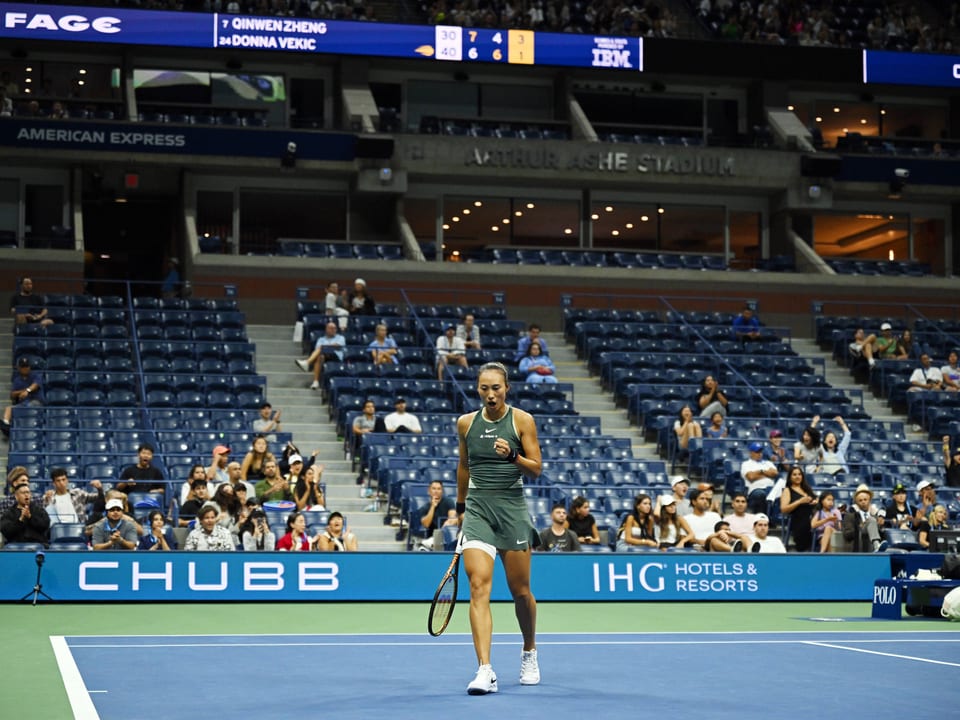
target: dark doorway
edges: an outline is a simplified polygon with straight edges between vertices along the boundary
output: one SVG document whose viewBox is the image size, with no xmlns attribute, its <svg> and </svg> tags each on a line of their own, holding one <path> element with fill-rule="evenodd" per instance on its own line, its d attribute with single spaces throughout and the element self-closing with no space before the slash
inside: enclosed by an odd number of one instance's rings
<svg viewBox="0 0 960 720">
<path fill-rule="evenodd" d="M 83 206 L 84 240 L 86 255 L 85 270 L 88 292 L 97 295 L 123 295 L 125 290 L 117 281 L 131 281 L 134 296 L 160 296 L 161 279 L 165 276 L 165 259 L 171 255 L 183 257 L 181 253 L 171 249 L 183 247 L 179 239 L 179 225 L 175 222 L 180 213 L 176 198 L 160 197 L 138 198 L 117 202 L 111 198 L 86 200 Z"/>
</svg>

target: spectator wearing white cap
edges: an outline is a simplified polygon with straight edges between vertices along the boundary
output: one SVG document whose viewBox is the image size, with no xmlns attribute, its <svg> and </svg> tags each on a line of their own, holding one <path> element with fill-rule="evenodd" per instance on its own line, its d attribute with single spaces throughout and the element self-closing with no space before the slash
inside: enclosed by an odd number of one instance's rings
<svg viewBox="0 0 960 720">
<path fill-rule="evenodd" d="M 755 513 L 759 513 L 766 509 L 767 497 L 768 492 L 774 485 L 779 473 L 777 467 L 770 461 L 762 457 L 766 445 L 760 441 L 753 441 L 748 446 L 749 458 L 741 463 L 740 474 L 745 483 L 749 511 Z"/>
<path fill-rule="evenodd" d="M 106 501 L 105 509 L 106 513 L 105 517 L 94 525 L 91 543 L 93 550 L 135 550 L 138 542 L 138 533 L 134 524 L 124 519 L 124 501 L 119 498 L 112 498 Z"/>
<path fill-rule="evenodd" d="M 374 300 L 367 292 L 367 282 L 362 278 L 356 278 L 354 282 L 354 291 L 350 296 L 348 302 L 348 309 L 351 315 L 373 315 L 377 312 Z"/>
<path fill-rule="evenodd" d="M 920 522 L 927 518 L 930 511 L 937 503 L 936 489 L 934 481 L 927 479 L 920 481 L 917 485 L 916 490 L 918 494 L 918 503 L 914 515 L 914 527 L 919 526 Z"/>
<path fill-rule="evenodd" d="M 880 328 L 880 337 L 874 334 L 866 335 L 862 328 L 856 329 L 853 341 L 849 346 L 852 356 L 865 358 L 870 366 L 874 365 L 876 359 L 892 359 L 896 357 L 897 351 L 897 341 L 892 332 L 892 324 L 884 322 Z"/>
<path fill-rule="evenodd" d="M 760 513 L 755 516 L 753 532 L 749 537 L 750 552 L 759 553 L 786 553 L 786 549 L 782 542 L 779 538 L 769 536 L 769 519 L 766 514 Z"/>
<path fill-rule="evenodd" d="M 929 354 L 925 352 L 920 355 L 920 367 L 914 370 L 909 379 L 910 386 L 908 392 L 931 391 L 938 391 L 943 389 L 943 376 L 941 370 L 931 364 L 931 358 Z"/>
<path fill-rule="evenodd" d="M 693 539 L 693 533 L 685 519 L 677 511 L 677 499 L 672 495 L 665 494 L 658 498 L 657 505 L 660 509 L 660 513 L 654 528 L 654 535 L 660 549 L 682 546 Z"/>
<path fill-rule="evenodd" d="M 672 497 L 676 504 L 676 515 L 683 516 L 690 514 L 691 510 L 690 501 L 685 497 L 690 486 L 689 480 L 685 476 L 679 475 L 670 477 L 670 482 L 673 495 L 663 495 L 658 498 L 653 513 L 655 519 L 659 519 L 661 513 L 662 501 L 668 497 Z"/>
</svg>

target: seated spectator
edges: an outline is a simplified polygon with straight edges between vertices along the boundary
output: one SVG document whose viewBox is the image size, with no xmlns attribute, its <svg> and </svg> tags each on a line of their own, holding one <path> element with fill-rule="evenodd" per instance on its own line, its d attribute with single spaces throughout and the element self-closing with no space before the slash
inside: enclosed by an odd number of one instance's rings
<svg viewBox="0 0 960 720">
<path fill-rule="evenodd" d="M 233 486 L 228 483 L 224 483 L 216 487 L 212 500 L 218 507 L 220 511 L 216 522 L 231 533 L 235 545 L 239 544 L 239 530 L 240 518 L 243 507 L 235 494 Z"/>
<path fill-rule="evenodd" d="M 370 353 L 373 364 L 377 366 L 387 364 L 399 364 L 399 352 L 398 347 L 394 339 L 387 334 L 387 325 L 380 323 L 375 326 L 375 338 L 368 344 L 367 348 Z"/>
<path fill-rule="evenodd" d="M 190 487 L 187 497 L 180 507 L 179 522 L 180 527 L 187 527 L 191 520 L 195 518 L 204 505 L 208 504 L 210 497 L 208 485 L 208 481 L 201 477 L 194 475 Z M 198 467 L 203 471 L 203 466 L 194 466 L 194 470 Z"/>
<path fill-rule="evenodd" d="M 377 431 L 376 407 L 373 400 L 367 399 L 364 403 L 361 414 L 354 418 L 351 428 L 353 433 L 352 443 L 349 455 L 347 459 L 359 458 L 362 444 L 362 436 L 368 433 Z M 358 479 L 357 485 L 362 483 L 362 477 Z"/>
<path fill-rule="evenodd" d="M 519 362 L 519 372 L 525 375 L 525 382 L 535 384 L 558 384 L 555 365 L 550 357 L 544 354 L 540 340 L 530 343 L 526 354 Z"/>
<path fill-rule="evenodd" d="M 63 468 L 53 468 L 50 474 L 53 485 L 53 489 L 46 491 L 43 497 L 43 504 L 50 518 L 51 525 L 59 523 L 81 523 L 85 525 L 87 521 L 87 504 L 103 498 L 102 483 L 98 480 L 91 481 L 90 486 L 94 488 L 96 492 L 88 492 L 78 488 L 69 489 L 69 481 L 67 471 Z"/>
<path fill-rule="evenodd" d="M 260 503 L 287 500 L 292 499 L 288 482 L 279 472 L 276 460 L 266 460 L 264 467 L 264 478 L 255 484 L 255 488 L 257 499 Z"/>
<path fill-rule="evenodd" d="M 234 460 L 227 464 L 228 484 L 234 488 L 235 493 L 243 492 L 245 496 L 242 500 L 255 497 L 255 492 L 254 485 L 249 482 L 242 479 L 242 464 Z"/>
<path fill-rule="evenodd" d="M 919 343 L 914 342 L 911 329 L 905 329 L 898 339 L 897 344 L 895 359 L 902 360 L 918 360 L 920 351 Z"/>
<path fill-rule="evenodd" d="M 733 495 L 731 502 L 732 512 L 722 518 L 724 522 L 728 523 L 732 532 L 742 535 L 749 534 L 753 531 L 753 525 L 755 518 L 754 514 L 746 512 L 748 506 L 747 495 L 742 492 L 738 492 Z"/>
<path fill-rule="evenodd" d="M 567 515 L 565 506 L 563 502 L 555 502 L 551 511 L 551 525 L 540 532 L 541 544 L 536 550 L 550 552 L 572 552 L 581 550 L 581 546 L 574 532 L 566 527 Z"/>
<path fill-rule="evenodd" d="M 17 369 L 12 378 L 9 396 L 11 404 L 5 407 L 0 424 L 0 429 L 7 436 L 10 431 L 13 407 L 17 405 L 42 405 L 43 399 L 41 377 L 39 373 L 32 370 L 30 358 L 21 356 L 17 364 Z"/>
<path fill-rule="evenodd" d="M 443 527 L 458 524 L 458 518 L 455 507 L 455 502 L 449 497 L 445 495 L 443 483 L 438 480 L 433 480 L 428 487 L 429 502 L 420 510 L 419 522 L 423 532 L 429 533 L 420 543 L 420 547 L 426 550 L 434 549 L 436 531 Z"/>
<path fill-rule="evenodd" d="M 892 500 L 878 513 L 878 524 L 885 529 L 897 529 L 912 530 L 914 525 L 914 517 L 917 509 L 907 501 L 907 489 L 902 483 L 897 483 L 891 491 Z"/>
<path fill-rule="evenodd" d="M 397 397 L 395 400 L 395 411 L 387 415 L 384 419 L 384 425 L 387 432 L 392 433 L 400 432 L 403 433 L 423 433 L 419 420 L 415 414 L 406 412 L 406 401 L 404 397 Z"/>
<path fill-rule="evenodd" d="M 919 497 L 914 516 L 914 527 L 919 527 L 920 522 L 927 517 L 929 513 L 937 503 L 935 483 L 931 480 L 923 480 L 917 483 L 916 489 Z"/>
<path fill-rule="evenodd" d="M 348 326 L 348 318 L 350 314 L 348 307 L 348 299 L 341 292 L 337 282 L 331 282 L 326 286 L 325 301 L 325 312 L 328 317 L 336 317 L 340 330 L 345 330 Z"/>
<path fill-rule="evenodd" d="M 958 367 L 958 354 L 956 350 L 951 350 L 948 355 L 948 363 L 940 368 L 944 389 L 950 391 L 956 391 L 960 390 L 960 367 Z"/>
<path fill-rule="evenodd" d="M 784 471 L 790 466 L 791 461 L 788 457 L 787 449 L 783 445 L 782 431 L 775 429 L 770 431 L 769 436 L 769 446 L 765 454 L 766 458 L 775 465 L 778 471 Z"/>
<path fill-rule="evenodd" d="M 697 399 L 697 405 L 700 411 L 699 415 L 703 418 L 711 417 L 715 413 L 719 413 L 725 418 L 727 414 L 728 401 L 718 384 L 712 375 L 707 375 L 702 382 L 701 386 Z"/>
<path fill-rule="evenodd" d="M 574 532 L 580 544 L 599 544 L 600 540 L 599 531 L 594 517 L 590 512 L 589 500 L 582 495 L 576 497 L 571 501 L 569 514 L 565 525 Z"/>
<path fill-rule="evenodd" d="M 278 410 L 274 411 L 270 402 L 265 402 L 260 406 L 258 418 L 253 423 L 252 428 L 255 433 L 265 436 L 268 442 L 276 442 L 276 435 L 272 433 L 282 432 L 281 417 L 282 411 Z"/>
<path fill-rule="evenodd" d="M 11 508 L 17 505 L 16 490 L 21 486 L 25 485 L 29 486 L 29 476 L 26 468 L 19 466 L 15 466 L 8 471 L 5 493 L 0 499 L 0 516 Z"/>
<path fill-rule="evenodd" d="M 317 536 L 315 543 L 317 551 L 358 551 L 358 540 L 354 534 L 346 530 L 343 516 L 339 511 L 334 511 L 329 516 L 327 528 Z"/>
<path fill-rule="evenodd" d="M 685 405 L 679 410 L 678 418 L 675 422 L 673 428 L 677 438 L 679 450 L 686 451 L 688 448 L 690 438 L 701 438 L 703 434 L 702 428 L 696 419 L 692 410 L 689 405 Z M 720 415 L 721 428 L 723 424 L 723 419 Z M 720 413 L 714 413 L 715 417 Z"/>
<path fill-rule="evenodd" d="M 33 294 L 33 283 L 31 278 L 25 277 L 21 280 L 19 291 L 12 296 L 10 303 L 10 309 L 16 324 L 33 323 L 38 323 L 43 326 L 53 325 L 54 321 L 48 317 L 48 312 L 44 305 L 43 297 Z"/>
<path fill-rule="evenodd" d="M 265 512 L 257 508 L 252 510 L 246 523 L 241 526 L 241 541 L 244 550 L 249 552 L 256 551 L 273 551 L 276 547 L 276 536 L 269 526 Z"/>
<path fill-rule="evenodd" d="M 929 354 L 925 352 L 920 355 L 920 367 L 914 370 L 909 379 L 910 386 L 907 392 L 930 391 L 938 391 L 944 389 L 943 377 L 939 368 L 931 366 L 931 359 Z"/>
<path fill-rule="evenodd" d="M 229 482 L 229 476 L 226 470 L 230 457 L 231 449 L 224 445 L 217 445 L 213 450 L 211 459 L 211 463 L 206 469 L 206 475 L 208 480 L 216 484 L 225 482 Z"/>
<path fill-rule="evenodd" d="M 740 313 L 732 320 L 732 331 L 734 339 L 744 342 L 758 340 L 761 338 L 760 325 L 759 321 L 754 315 L 753 309 L 748 305 L 744 305 Z"/>
<path fill-rule="evenodd" d="M 276 545 L 276 549 L 280 551 L 308 551 L 311 549 L 312 541 L 306 531 L 306 520 L 302 513 L 298 512 L 293 512 L 288 516 L 286 524 L 286 534 L 281 537 Z"/>
<path fill-rule="evenodd" d="M 820 472 L 836 476 L 837 475 L 849 472 L 846 455 L 852 436 L 849 428 L 841 416 L 835 416 L 834 421 L 841 426 L 843 433 L 842 438 L 838 440 L 836 433 L 832 431 L 827 432 L 822 436 L 821 459 Z M 811 426 L 815 429 L 821 418 L 818 414 L 812 419 Z"/>
<path fill-rule="evenodd" d="M 33 500 L 32 492 L 28 482 L 18 485 L 14 493 L 15 504 L 7 509 L 0 518 L 0 532 L 7 543 L 40 543 L 44 545 L 50 544 L 50 519 L 40 502 Z"/>
<path fill-rule="evenodd" d="M 941 504 L 936 504 L 929 514 L 929 517 L 921 522 L 917 528 L 917 542 L 925 549 L 929 549 L 930 543 L 930 533 L 935 530 L 946 530 L 950 529 L 948 523 L 948 513 L 946 507 Z"/>
<path fill-rule="evenodd" d="M 770 460 L 761 459 L 765 446 L 761 441 L 753 441 L 748 445 L 749 458 L 741 463 L 740 474 L 745 483 L 749 511 L 756 514 L 764 511 L 767 506 L 767 498 L 769 491 L 774 485 L 779 473 L 776 467 Z"/>
<path fill-rule="evenodd" d="M 317 339 L 312 353 L 305 359 L 295 359 L 295 364 L 305 372 L 310 372 L 312 366 L 313 380 L 309 388 L 316 390 L 320 388 L 320 379 L 322 375 L 323 365 L 325 361 L 343 362 L 345 350 L 347 344 L 345 338 L 339 331 L 337 323 L 333 321 L 327 321 L 324 334 Z"/>
<path fill-rule="evenodd" d="M 151 551 L 168 551 L 177 549 L 177 543 L 171 534 L 169 540 L 166 534 L 166 520 L 162 511 L 154 509 L 148 514 L 148 532 L 139 538 L 137 549 Z"/>
<path fill-rule="evenodd" d="M 842 514 L 835 506 L 835 496 L 831 490 L 826 490 L 820 494 L 819 506 L 811 519 L 811 528 L 814 532 L 814 549 L 822 553 L 833 551 L 832 540 L 834 533 L 841 529 L 842 519 Z"/>
<path fill-rule="evenodd" d="M 161 297 L 166 298 L 176 298 L 181 296 L 182 289 L 180 272 L 179 271 L 179 260 L 175 257 L 171 257 L 166 262 L 166 274 L 161 285 Z M 60 103 L 54 103 L 54 111 L 56 107 Z"/>
<path fill-rule="evenodd" d="M 710 417 L 710 424 L 703 432 L 707 437 L 716 439 L 723 438 L 728 436 L 728 429 L 724 421 L 725 419 L 724 415 L 719 412 L 715 412 Z"/>
<path fill-rule="evenodd" d="M 689 494 L 692 512 L 684 518 L 691 531 L 693 538 L 687 542 L 698 546 L 705 551 L 724 552 L 739 551 L 743 550 L 743 538 L 731 532 L 728 524 L 724 523 L 718 513 L 710 510 L 712 499 L 709 495 L 698 489 L 694 489 Z"/>
<path fill-rule="evenodd" d="M 945 469 L 945 482 L 947 486 L 952 487 L 960 488 L 960 444 L 954 447 L 952 452 L 950 448 L 950 435 L 945 435 L 942 439 L 942 445 L 943 461 Z"/>
<path fill-rule="evenodd" d="M 464 341 L 464 344 L 467 349 L 474 349 L 478 350 L 482 348 L 480 329 L 476 326 L 474 315 L 470 313 L 464 315 L 462 324 L 457 325 L 456 332 L 456 336 Z"/>
<path fill-rule="evenodd" d="M 897 356 L 896 339 L 892 333 L 892 326 L 888 323 L 881 323 L 880 337 L 874 334 L 866 335 L 863 329 L 859 328 L 855 331 L 854 338 L 849 347 L 851 354 L 857 358 L 861 357 L 865 358 L 871 368 L 875 363 L 876 359 L 893 359 Z"/>
<path fill-rule="evenodd" d="M 769 536 L 769 519 L 765 514 L 761 513 L 756 516 L 754 523 L 754 527 L 753 534 L 748 537 L 748 544 L 751 552 L 760 553 L 786 553 L 786 549 L 779 538 Z"/>
<path fill-rule="evenodd" d="M 616 547 L 617 552 L 624 552 L 636 547 L 646 547 L 657 548 L 659 544 L 656 538 L 652 499 L 648 495 L 640 493 L 634 499 L 633 510 L 625 516 L 617 534 Z"/>
<path fill-rule="evenodd" d="M 136 550 L 139 538 L 137 527 L 125 518 L 125 502 L 119 498 L 114 497 L 107 500 L 105 506 L 106 516 L 94 525 L 91 540 L 91 546 L 93 550 Z"/>
<path fill-rule="evenodd" d="M 548 355 L 549 352 L 546 341 L 540 337 L 541 329 L 539 325 L 535 324 L 531 324 L 528 328 L 528 334 L 521 337 L 518 341 L 513 361 L 519 363 L 528 353 L 530 345 L 534 342 L 539 342 L 543 354 Z"/>
<path fill-rule="evenodd" d="M 443 381 L 445 368 L 450 365 L 456 365 L 466 368 L 468 364 L 464 340 L 456 336 L 456 326 L 452 323 L 447 325 L 443 333 L 436 339 L 436 351 L 438 380 Z"/>
<path fill-rule="evenodd" d="M 854 506 L 846 511 L 843 517 L 842 526 L 844 539 L 850 544 L 852 552 L 880 552 L 886 549 L 886 543 L 880 539 L 878 518 L 879 512 L 876 506 L 871 504 L 873 496 L 872 490 L 866 485 L 858 485 L 854 497 Z"/>
<path fill-rule="evenodd" d="M 189 500 L 196 498 L 194 491 L 194 483 L 203 482 L 206 488 L 206 492 L 204 500 L 211 498 L 216 488 L 213 482 L 207 481 L 206 468 L 200 464 L 196 464 L 191 467 L 190 474 L 186 481 L 182 485 L 180 491 L 180 501 L 181 507 Z M 194 508 L 198 510 L 202 502 Z M 194 511 L 191 516 L 195 515 Z"/>
<path fill-rule="evenodd" d="M 813 539 L 813 535 L 811 527 L 811 518 L 818 501 L 817 497 L 807 480 L 802 468 L 798 466 L 792 466 L 787 473 L 787 483 L 780 497 L 780 507 L 782 515 L 790 517 L 790 533 L 794 543 L 795 550 L 799 552 L 806 552 L 810 551 Z"/>
<path fill-rule="evenodd" d="M 122 507 L 121 519 L 133 526 L 138 537 L 143 535 L 145 531 L 144 527 L 134 518 L 126 494 L 114 489 L 106 491 L 102 499 L 98 498 L 91 504 L 85 534 L 89 536 L 93 534 L 94 526 L 107 516 L 106 503 L 114 499 L 120 500 Z"/>
<path fill-rule="evenodd" d="M 361 278 L 356 278 L 354 282 L 354 291 L 350 296 L 347 303 L 347 308 L 351 315 L 376 315 L 376 306 L 374 300 L 367 292 L 367 284 L 365 280 Z"/>
<path fill-rule="evenodd" d="M 120 471 L 120 481 L 115 485 L 115 489 L 124 492 L 131 492 L 135 491 L 157 493 L 164 493 L 166 485 L 162 471 L 151 464 L 155 451 L 153 445 L 147 442 L 142 442 L 138 447 L 138 459 L 136 464 L 127 466 Z"/>
<path fill-rule="evenodd" d="M 672 547 L 682 547 L 693 540 L 694 536 L 692 531 L 685 518 L 678 513 L 678 504 L 675 496 L 669 495 L 664 495 L 658 498 L 657 506 L 661 509 L 654 528 L 658 547 L 662 550 Z"/>
<path fill-rule="evenodd" d="M 810 425 L 803 432 L 799 441 L 794 444 L 793 453 L 794 462 L 802 467 L 805 473 L 811 474 L 820 472 L 823 458 L 823 449 L 820 444 L 821 438 L 820 431 Z"/>
<path fill-rule="evenodd" d="M 219 506 L 212 502 L 208 502 L 201 507 L 197 515 L 197 525 L 188 535 L 184 545 L 184 550 L 191 551 L 236 551 L 236 546 L 232 534 L 225 528 L 217 523 L 220 512 Z"/>
<path fill-rule="evenodd" d="M 321 483 L 321 478 L 325 466 L 312 464 L 299 474 L 293 489 L 293 496 L 298 510 L 308 510 L 312 511 L 325 510 L 325 498 Z"/>
<path fill-rule="evenodd" d="M 689 488 L 690 484 L 687 478 L 681 475 L 671 476 L 670 481 L 672 492 L 677 505 L 675 512 L 680 516 L 685 516 L 691 512 L 690 502 L 686 495 Z M 668 495 L 663 495 L 657 499 L 657 504 L 654 509 L 654 518 L 659 519 L 660 514 L 661 500 Z"/>
</svg>

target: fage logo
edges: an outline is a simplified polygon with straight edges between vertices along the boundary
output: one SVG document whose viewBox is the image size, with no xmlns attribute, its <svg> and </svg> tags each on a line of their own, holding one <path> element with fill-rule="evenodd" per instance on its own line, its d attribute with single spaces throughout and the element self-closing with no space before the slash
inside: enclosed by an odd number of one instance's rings
<svg viewBox="0 0 960 720">
<path fill-rule="evenodd" d="M 69 14 L 56 17 L 50 14 L 41 13 L 31 14 L 20 12 L 5 12 L 4 17 L 4 28 L 22 28 L 28 30 L 63 31 L 77 33 L 92 30 L 99 33 L 110 34 L 121 32 L 121 19 L 107 16 L 95 17 L 91 19 L 81 15 Z"/>
</svg>

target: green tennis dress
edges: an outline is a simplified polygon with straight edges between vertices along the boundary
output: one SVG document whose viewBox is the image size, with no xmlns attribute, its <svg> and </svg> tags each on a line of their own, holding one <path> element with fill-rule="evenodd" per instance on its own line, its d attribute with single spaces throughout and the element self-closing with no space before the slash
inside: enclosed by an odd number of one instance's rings
<svg viewBox="0 0 960 720">
<path fill-rule="evenodd" d="M 523 493 L 523 476 L 518 466 L 501 458 L 494 449 L 495 439 L 500 438 L 507 440 L 512 449 L 522 450 L 519 434 L 515 426 L 512 406 L 497 422 L 486 419 L 482 410 L 475 413 L 465 437 L 468 455 L 469 485 L 463 527 L 464 539 L 484 542 L 500 550 L 525 550 L 539 545 L 539 537 L 530 520 L 530 515 Z"/>
</svg>

